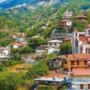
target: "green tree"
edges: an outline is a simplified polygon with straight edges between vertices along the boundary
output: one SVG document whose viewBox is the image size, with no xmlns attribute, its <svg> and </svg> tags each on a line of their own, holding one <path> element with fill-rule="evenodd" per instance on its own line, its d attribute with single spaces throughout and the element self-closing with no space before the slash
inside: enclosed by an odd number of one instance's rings
<svg viewBox="0 0 90 90">
<path fill-rule="evenodd" d="M 22 55 L 15 54 L 12 58 L 11 56 L 11 60 L 23 61 L 21 60 L 23 60 L 21 56 Z"/>
<path fill-rule="evenodd" d="M 71 54 L 72 52 L 72 46 L 70 42 L 65 42 L 61 44 L 60 47 L 60 54 Z"/>
</svg>

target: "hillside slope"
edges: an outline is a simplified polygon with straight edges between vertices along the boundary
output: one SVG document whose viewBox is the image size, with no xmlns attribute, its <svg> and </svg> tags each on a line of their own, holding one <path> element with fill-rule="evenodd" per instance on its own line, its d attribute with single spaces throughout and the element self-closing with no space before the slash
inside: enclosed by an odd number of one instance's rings
<svg viewBox="0 0 90 90">
<path fill-rule="evenodd" d="M 8 25 L 9 29 L 14 30 L 12 29 L 16 30 L 15 29 L 20 31 L 23 32 L 27 31 L 28 30 L 32 29 L 36 30 L 36 34 L 37 33 L 39 29 L 47 23 L 50 22 L 48 23 L 52 23 L 57 24 L 60 20 L 60 19 L 65 11 L 68 9 L 73 11 L 73 13 L 81 13 L 79 12 L 83 9 L 84 10 L 88 10 L 86 9 L 90 8 L 90 2 L 88 2 L 85 0 L 86 1 L 82 0 L 72 0 L 74 1 L 70 0 L 51 0 L 45 1 L 47 0 L 43 1 L 45 0 L 39 0 L 37 1 L 38 0 L 34 1 L 36 2 L 35 4 L 33 0 L 32 4 L 30 3 L 26 3 L 19 5 L 13 7 L 0 12 L 0 16 L 4 15 L 3 16 L 7 19 L 5 19 L 6 21 L 5 23 L 1 22 L 3 23 L 0 23 L 0 28 L 6 27 L 6 29 Z M 1 21 L 3 21 L 2 18 Z M 2 25 L 5 24 L 7 25 Z M 25 1 L 27 0 L 23 0 Z"/>
</svg>

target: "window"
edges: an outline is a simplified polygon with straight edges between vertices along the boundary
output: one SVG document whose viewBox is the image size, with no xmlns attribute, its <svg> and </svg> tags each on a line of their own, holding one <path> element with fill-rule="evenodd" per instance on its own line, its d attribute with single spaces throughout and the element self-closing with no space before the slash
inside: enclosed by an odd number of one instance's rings
<svg viewBox="0 0 90 90">
<path fill-rule="evenodd" d="M 88 32 L 90 36 L 90 29 Z"/>
<path fill-rule="evenodd" d="M 90 48 L 88 51 L 88 54 L 90 54 Z"/>
<path fill-rule="evenodd" d="M 77 61 L 77 65 L 79 65 L 79 61 Z"/>
<path fill-rule="evenodd" d="M 71 65 L 74 65 L 74 61 L 71 61 Z"/>
<path fill-rule="evenodd" d="M 84 61 L 84 65 L 87 65 L 87 61 Z"/>
<path fill-rule="evenodd" d="M 89 54 L 90 54 L 90 49 L 86 49 L 86 53 Z"/>
<path fill-rule="evenodd" d="M 52 45 L 50 42 L 50 47 Z"/>
<path fill-rule="evenodd" d="M 52 65 L 52 62 L 50 62 L 49 65 Z"/>
<path fill-rule="evenodd" d="M 55 65 L 57 66 L 57 62 Z"/>
<path fill-rule="evenodd" d="M 86 54 L 88 54 L 88 50 L 86 48 Z"/>
</svg>

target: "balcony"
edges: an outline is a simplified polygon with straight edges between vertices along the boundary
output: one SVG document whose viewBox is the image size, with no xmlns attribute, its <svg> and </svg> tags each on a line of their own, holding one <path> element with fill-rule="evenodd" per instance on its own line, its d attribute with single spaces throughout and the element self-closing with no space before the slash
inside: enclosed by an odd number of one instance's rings
<svg viewBox="0 0 90 90">
<path fill-rule="evenodd" d="M 71 66 L 87 66 L 89 65 L 83 64 L 71 64 Z"/>
<path fill-rule="evenodd" d="M 90 83 L 90 80 L 73 80 L 72 83 L 81 84 L 86 84 Z"/>
</svg>

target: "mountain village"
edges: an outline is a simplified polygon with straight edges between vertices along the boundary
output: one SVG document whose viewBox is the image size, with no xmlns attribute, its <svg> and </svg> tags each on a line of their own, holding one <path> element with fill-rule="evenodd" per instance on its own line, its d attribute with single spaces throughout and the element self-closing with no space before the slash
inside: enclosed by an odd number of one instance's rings
<svg viewBox="0 0 90 90">
<path fill-rule="evenodd" d="M 84 13 L 80 12 L 78 16 L 72 11 L 68 9 L 63 14 L 62 19 L 56 24 L 50 24 L 49 21 L 44 25 L 42 25 L 39 29 L 39 34 L 31 36 L 29 36 L 30 33 L 15 31 L 17 32 L 13 33 L 10 32 L 9 39 L 12 41 L 6 46 L 4 45 L 0 46 L 0 75 L 2 83 L 0 81 L 1 86 L 0 90 L 86 90 L 90 90 L 90 23 L 88 15 L 90 15 L 90 9 L 88 8 Z M 80 30 L 75 27 L 73 27 L 75 23 L 73 22 L 76 21 L 76 23 L 85 23 L 85 28 Z M 45 31 L 51 26 L 56 26 L 50 30 L 46 32 Z M 6 83 L 10 82 L 11 87 Z M 60 30 L 60 34 L 57 28 L 57 26 Z M 20 82 L 20 86 L 16 85 L 16 83 L 19 84 Z M 8 89 L 5 87 L 4 89 L 4 85 L 5 86 L 9 87 Z M 44 4 L 44 0 L 43 3 L 37 3 L 40 4 Z M 6 76 L 10 78 L 6 79 Z M 9 81 L 5 83 L 5 80 Z M 58 12 L 54 14 L 57 15 Z M 31 27 L 29 29 L 33 28 L 35 27 Z M 0 34 L 1 36 L 1 32 L 0 30 Z M 73 30 L 70 29 L 73 28 Z M 37 31 L 33 31 L 36 32 L 38 32 Z M 5 77 L 4 75 L 5 72 Z M 4 83 L 3 85 L 1 84 Z"/>
<path fill-rule="evenodd" d="M 39 45 L 36 49 L 34 54 L 29 55 L 27 51 L 24 56 L 23 54 L 22 57 L 26 63 L 32 64 L 38 61 L 42 58 L 44 58 L 43 53 L 44 55 L 44 53 L 48 55 L 54 53 L 56 54 L 56 57 L 52 58 L 49 59 L 48 67 L 49 66 L 51 70 L 51 73 L 43 76 L 32 79 L 35 81 L 37 81 L 37 83 L 32 85 L 33 90 L 39 90 L 40 86 L 39 88 L 38 85 L 44 85 L 55 86 L 55 90 L 61 90 L 60 88 L 63 87 L 65 88 L 66 86 L 66 89 L 62 89 L 65 90 L 89 90 L 90 88 L 90 24 L 88 24 L 84 30 L 84 32 L 80 32 L 76 29 L 74 29 L 72 33 L 68 33 L 70 29 L 71 28 L 73 23 L 70 19 L 72 17 L 72 13 L 67 13 L 67 14 L 63 16 L 64 20 L 60 21 L 59 26 L 64 26 L 67 32 L 62 35 L 56 36 L 55 29 L 51 31 L 51 36 L 50 38 L 46 38 L 47 42 L 47 43 L 43 45 Z M 17 33 L 17 35 L 12 35 L 9 37 L 15 39 L 15 42 L 11 43 L 6 47 L 0 47 L 0 62 L 2 65 L 2 61 L 5 60 L 9 60 L 12 55 L 13 57 L 13 53 L 12 51 L 14 47 L 16 49 L 26 47 L 28 42 L 27 41 L 27 35 L 24 33 Z M 64 55 L 66 54 L 60 55 L 60 45 L 65 42 L 69 42 L 72 46 L 72 53 L 70 54 Z M 80 20 L 82 22 L 87 22 L 87 16 L 81 15 L 77 17 L 75 15 L 74 19 Z M 32 43 L 34 38 L 41 37 L 39 36 L 33 36 L 35 37 L 31 37 Z M 48 22 L 47 25 L 41 28 L 45 30 L 49 24 Z M 23 69 L 25 69 L 25 67 L 20 68 Z M 40 90 L 42 90 L 41 88 Z"/>
</svg>

